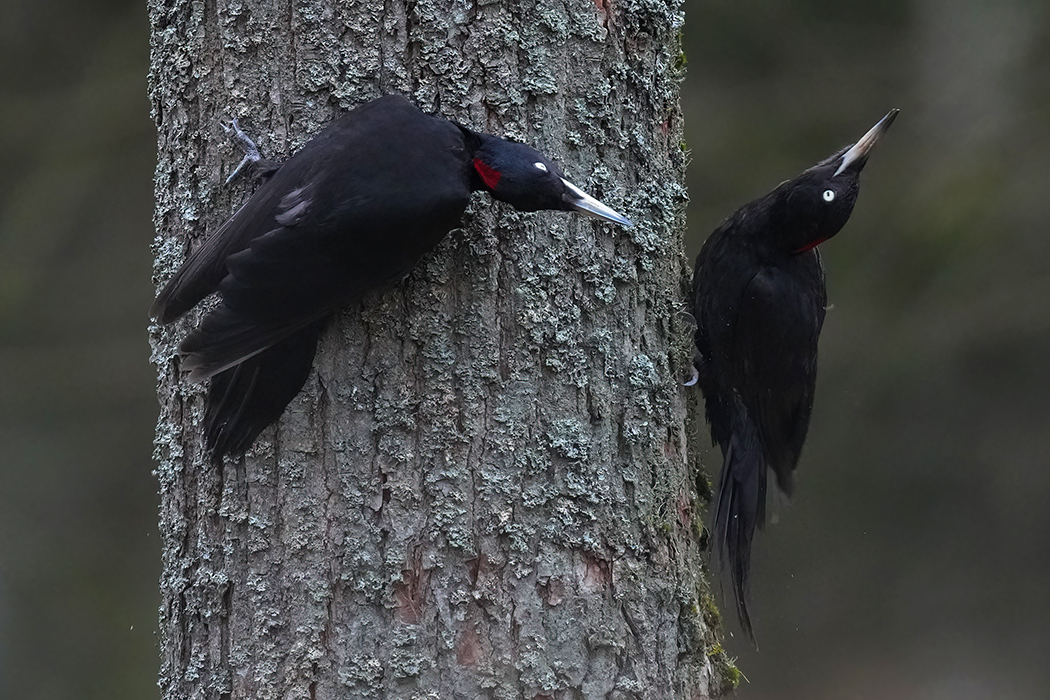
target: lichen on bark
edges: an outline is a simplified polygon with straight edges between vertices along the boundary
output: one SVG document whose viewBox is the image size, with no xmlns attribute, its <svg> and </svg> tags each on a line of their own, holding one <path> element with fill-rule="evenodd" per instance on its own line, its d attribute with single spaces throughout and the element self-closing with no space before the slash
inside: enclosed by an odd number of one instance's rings
<svg viewBox="0 0 1050 700">
<path fill-rule="evenodd" d="M 350 305 L 334 319 L 321 342 L 312 377 L 276 427 L 267 430 L 245 458 L 211 469 L 200 445 L 204 390 L 179 379 L 174 348 L 196 318 L 151 330 L 161 406 L 156 445 L 164 542 L 161 623 L 163 697 L 693 698 L 714 695 L 722 682 L 708 652 L 714 640 L 702 613 L 703 582 L 684 426 L 687 331 L 680 315 L 685 264 L 682 251 L 685 195 L 677 64 L 682 16 L 677 0 L 492 3 L 446 1 L 287 3 L 150 0 L 153 56 L 149 89 L 158 130 L 156 278 L 159 283 L 248 195 L 247 184 L 220 185 L 237 159 L 216 125 L 221 117 L 239 117 L 253 128 L 265 153 L 276 158 L 290 153 L 336 114 L 386 92 L 402 92 L 426 109 L 485 131 L 531 143 L 561 163 L 568 177 L 637 222 L 627 230 L 557 213 L 522 214 L 477 194 L 462 224 L 403 281 Z"/>
</svg>

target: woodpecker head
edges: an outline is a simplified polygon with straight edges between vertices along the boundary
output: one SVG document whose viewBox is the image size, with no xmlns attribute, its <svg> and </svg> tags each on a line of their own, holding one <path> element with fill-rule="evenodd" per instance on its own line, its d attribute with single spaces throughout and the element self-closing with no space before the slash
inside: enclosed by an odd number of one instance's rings
<svg viewBox="0 0 1050 700">
<path fill-rule="evenodd" d="M 772 229 L 776 232 L 778 247 L 786 252 L 802 253 L 837 234 L 849 219 L 859 192 L 859 176 L 877 139 L 890 127 L 899 110 L 893 109 L 853 145 L 843 149 L 792 179 L 783 183 L 767 196 Z"/>
<path fill-rule="evenodd" d="M 474 153 L 472 163 L 481 189 L 488 191 L 492 196 L 522 211 L 553 210 L 574 211 L 628 226 L 632 225 L 629 220 L 584 192 L 563 177 L 560 169 L 555 163 L 531 147 L 484 134 L 477 134 L 480 142 Z"/>
</svg>

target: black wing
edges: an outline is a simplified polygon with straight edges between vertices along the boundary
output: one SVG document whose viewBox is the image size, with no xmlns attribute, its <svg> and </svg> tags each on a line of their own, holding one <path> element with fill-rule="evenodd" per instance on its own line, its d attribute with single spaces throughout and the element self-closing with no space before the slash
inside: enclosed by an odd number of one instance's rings
<svg viewBox="0 0 1050 700">
<path fill-rule="evenodd" d="M 756 274 L 744 290 L 734 328 L 728 367 L 728 377 L 755 424 L 766 456 L 782 490 L 790 495 L 793 485 L 792 475 L 797 464 L 808 429 L 813 402 L 817 365 L 817 343 L 825 313 L 825 290 L 819 257 L 814 252 L 801 254 L 806 260 L 791 259 L 792 269 L 765 267 Z"/>
<path fill-rule="evenodd" d="M 272 228 L 273 212 L 282 197 L 279 186 L 272 186 L 269 182 L 264 185 L 202 245 L 194 251 L 158 294 L 150 309 L 150 316 L 161 323 L 169 323 L 181 317 L 204 298 L 217 291 L 222 280 L 227 274 L 226 261 L 229 256 L 245 248 L 252 239 Z"/>
<path fill-rule="evenodd" d="M 732 336 L 742 295 L 754 272 L 756 263 L 737 235 L 733 235 L 735 223 L 732 218 L 725 222 L 709 237 L 697 258 L 693 278 L 693 314 L 697 323 L 694 339 L 698 353 L 694 361 L 698 372 L 698 385 L 705 398 L 705 407 L 713 441 L 725 450 L 731 437 L 734 411 L 733 390 L 727 379 L 727 368 L 731 361 L 729 354 L 733 343 Z"/>
<path fill-rule="evenodd" d="M 333 123 L 282 166 L 161 291 L 153 310 L 161 321 L 176 318 L 212 291 L 220 291 L 223 300 L 179 346 L 192 381 L 207 378 L 236 365 L 326 316 L 333 308 L 373 288 L 407 273 L 422 254 L 433 247 L 458 221 L 470 197 L 463 132 L 450 122 L 423 114 L 402 97 L 389 96 L 362 106 Z"/>
</svg>

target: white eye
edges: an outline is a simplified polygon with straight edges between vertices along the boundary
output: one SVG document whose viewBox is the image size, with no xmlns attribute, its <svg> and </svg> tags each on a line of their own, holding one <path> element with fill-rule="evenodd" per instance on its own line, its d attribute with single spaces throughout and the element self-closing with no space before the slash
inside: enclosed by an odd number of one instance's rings
<svg viewBox="0 0 1050 700">
<path fill-rule="evenodd" d="M 540 162 L 536 162 L 535 164 L 534 162 L 534 167 L 535 167 L 541 171 L 545 172 L 549 172 L 547 167 L 544 163 Z"/>
<path fill-rule="evenodd" d="M 834 191 L 830 189 L 828 189 L 823 192 L 823 198 L 825 202 L 831 202 L 835 199 L 836 195 Z"/>
</svg>

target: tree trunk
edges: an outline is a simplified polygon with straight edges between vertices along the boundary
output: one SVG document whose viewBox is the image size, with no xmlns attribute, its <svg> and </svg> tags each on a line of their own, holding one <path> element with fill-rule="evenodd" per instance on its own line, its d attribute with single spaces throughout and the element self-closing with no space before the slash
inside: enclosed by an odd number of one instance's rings
<svg viewBox="0 0 1050 700">
<path fill-rule="evenodd" d="M 202 451 L 203 388 L 179 378 L 174 347 L 199 316 L 151 331 L 162 408 L 156 435 L 163 551 L 160 682 L 164 698 L 695 698 L 716 694 L 726 675 L 711 632 L 684 424 L 689 331 L 681 322 L 685 164 L 678 97 L 679 2 L 478 3 L 437 0 L 319 3 L 150 0 L 152 32 L 151 100 L 158 131 L 156 281 L 166 280 L 186 255 L 248 195 L 248 183 L 221 184 L 240 156 L 223 138 L 218 119 L 239 116 L 269 157 L 285 158 L 336 114 L 387 92 L 402 92 L 424 108 L 478 129 L 530 143 L 562 164 L 568 178 L 637 222 L 627 230 L 560 213 L 522 214 L 477 194 L 463 224 L 405 280 L 351 305 L 330 324 L 304 391 L 243 459 L 212 469 Z"/>
</svg>

